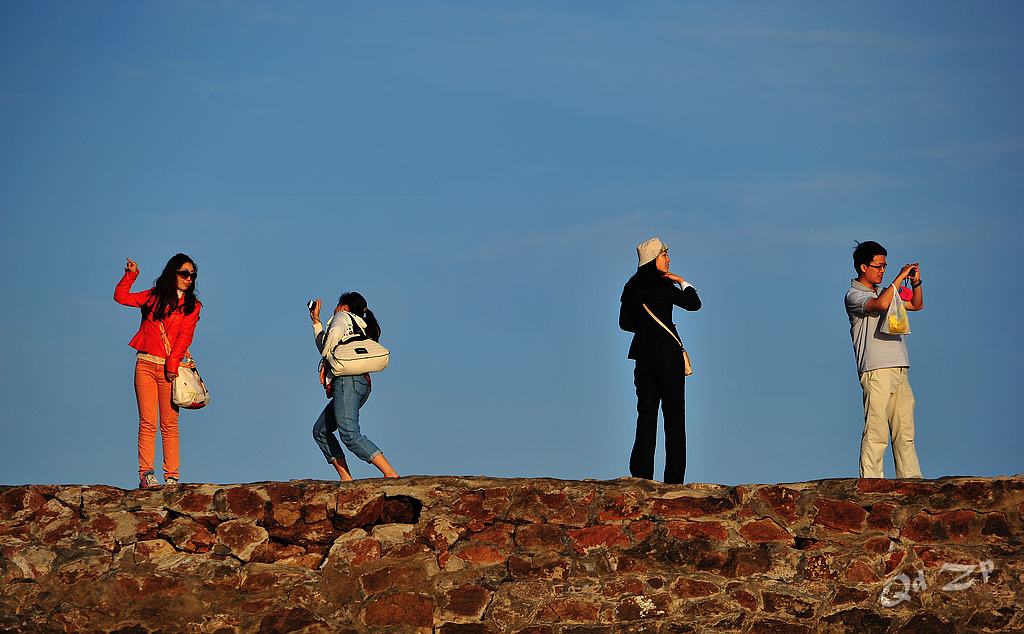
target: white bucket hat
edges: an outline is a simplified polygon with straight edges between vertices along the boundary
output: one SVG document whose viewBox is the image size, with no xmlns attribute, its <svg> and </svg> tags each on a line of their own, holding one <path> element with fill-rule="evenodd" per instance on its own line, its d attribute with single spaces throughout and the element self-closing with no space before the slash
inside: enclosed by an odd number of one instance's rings
<svg viewBox="0 0 1024 634">
<path fill-rule="evenodd" d="M 654 237 L 636 246 L 639 262 L 638 267 L 646 264 L 655 260 L 660 254 L 668 251 L 668 245 L 664 243 L 658 237 Z"/>
</svg>

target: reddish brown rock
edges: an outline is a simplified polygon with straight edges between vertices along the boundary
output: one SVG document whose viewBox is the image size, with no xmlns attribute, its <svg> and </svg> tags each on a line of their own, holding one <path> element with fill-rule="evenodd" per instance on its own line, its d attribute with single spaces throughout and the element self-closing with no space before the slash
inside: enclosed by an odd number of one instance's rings
<svg viewBox="0 0 1024 634">
<path fill-rule="evenodd" d="M 794 618 L 802 620 L 808 619 L 814 615 L 814 602 L 808 598 L 791 594 L 776 592 L 762 592 L 762 599 L 764 607 L 764 612 L 771 613 L 782 613 Z"/>
<path fill-rule="evenodd" d="M 832 600 L 832 605 L 840 605 L 854 603 L 860 603 L 867 599 L 871 596 L 871 593 L 860 589 L 847 586 L 839 586 L 836 590 L 835 594 Z"/>
<path fill-rule="evenodd" d="M 715 541 L 723 541 L 727 539 L 728 533 L 723 523 L 712 521 L 672 521 L 666 523 L 667 534 L 677 539 L 687 540 L 696 539 L 705 539 Z"/>
<path fill-rule="evenodd" d="M 251 558 L 251 562 L 272 563 L 287 560 L 295 561 L 296 558 L 308 553 L 303 547 L 292 544 L 284 544 L 272 541 L 268 541 L 257 547 Z M 319 555 L 316 562 L 319 563 Z"/>
<path fill-rule="evenodd" d="M 746 589 L 739 583 L 732 583 L 727 588 L 727 592 L 728 596 L 745 609 L 751 611 L 756 611 L 758 608 L 758 600 L 756 595 Z"/>
<path fill-rule="evenodd" d="M 186 489 L 177 500 L 171 503 L 168 508 L 179 513 L 188 515 L 199 513 L 204 514 L 208 512 L 212 509 L 213 495 L 196 490 Z"/>
<path fill-rule="evenodd" d="M 943 488 L 943 493 L 950 495 L 954 500 L 972 505 L 978 504 L 987 505 L 993 502 L 998 494 L 988 482 L 980 481 L 968 481 L 949 485 Z"/>
<path fill-rule="evenodd" d="M 382 492 L 363 488 L 343 488 L 338 491 L 335 497 L 335 504 L 334 523 L 344 529 L 349 529 L 371 525 L 379 519 L 384 508 L 385 496 Z"/>
<path fill-rule="evenodd" d="M 646 520 L 631 521 L 627 526 L 627 531 L 632 537 L 633 542 L 638 544 L 646 541 L 652 537 L 658 529 L 658 523 Z"/>
<path fill-rule="evenodd" d="M 265 490 L 268 498 L 274 508 L 278 507 L 282 504 L 298 504 L 301 508 L 301 504 L 303 497 L 303 491 L 300 487 L 290 483 L 280 482 L 270 482 L 265 485 Z"/>
<path fill-rule="evenodd" d="M 365 624 L 371 626 L 410 626 L 429 627 L 434 623 L 434 601 L 427 595 L 408 592 L 400 592 L 371 599 L 365 608 L 362 619 Z"/>
<path fill-rule="evenodd" d="M 229 553 L 233 556 L 243 561 L 248 561 L 259 546 L 265 543 L 268 539 L 268 533 L 264 528 L 245 520 L 230 520 L 220 524 L 217 528 L 217 538 L 216 547 L 223 547 L 225 554 Z"/>
<path fill-rule="evenodd" d="M 508 519 L 516 522 L 545 523 L 579 527 L 586 526 L 589 518 L 588 505 L 595 499 L 592 492 L 580 499 L 572 498 L 564 491 L 546 492 L 529 487 L 517 489 L 514 493 L 507 514 Z"/>
<path fill-rule="evenodd" d="M 947 537 L 955 543 L 962 543 L 972 537 L 972 521 L 979 515 L 975 512 L 970 510 L 958 510 L 947 512 L 939 515 L 937 519 L 941 524 Z"/>
<path fill-rule="evenodd" d="M 794 539 L 791 534 L 772 520 L 767 518 L 744 524 L 740 530 L 740 534 L 749 541 L 757 543 L 770 542 L 776 541 L 781 542 L 790 542 Z"/>
<path fill-rule="evenodd" d="M 293 527 L 302 517 L 302 506 L 301 502 L 282 502 L 273 506 L 272 518 L 275 525 L 283 527 Z"/>
<path fill-rule="evenodd" d="M 558 526 L 545 524 L 522 525 L 515 529 L 515 543 L 526 552 L 561 552 L 564 548 L 566 536 L 564 529 Z"/>
<path fill-rule="evenodd" d="M 646 584 L 640 577 L 632 576 L 615 578 L 605 583 L 602 588 L 602 594 L 607 597 L 615 597 L 626 594 L 631 595 L 644 593 L 646 589 Z"/>
<path fill-rule="evenodd" d="M 384 592 L 393 588 L 408 589 L 421 584 L 428 578 L 428 571 L 422 563 L 411 563 L 385 567 L 362 574 L 359 578 L 359 583 L 362 590 L 367 596 Z"/>
<path fill-rule="evenodd" d="M 435 550 L 443 552 L 448 550 L 467 530 L 465 526 L 453 522 L 447 518 L 443 517 L 438 517 L 429 521 L 422 531 L 422 536 Z"/>
<path fill-rule="evenodd" d="M 793 523 L 797 518 L 797 504 L 800 498 L 800 492 L 787 487 L 779 486 L 767 486 L 758 489 L 757 494 L 758 498 L 767 504 L 775 514 L 788 523 Z"/>
<path fill-rule="evenodd" d="M 308 634 L 335 632 L 328 621 L 318 616 L 308 609 L 301 607 L 293 607 L 275 611 L 263 617 L 260 622 L 258 634 L 275 634 L 289 632 L 301 632 Z"/>
<path fill-rule="evenodd" d="M 261 491 L 247 487 L 231 487 L 217 492 L 214 496 L 214 509 L 231 517 L 256 521 L 263 520 L 266 513 L 266 501 Z"/>
<path fill-rule="evenodd" d="M 973 565 L 978 563 L 979 559 L 975 557 L 958 550 L 939 548 L 932 546 L 914 546 L 911 550 L 916 558 L 927 568 L 940 568 L 947 563 L 952 564 Z"/>
<path fill-rule="evenodd" d="M 900 539 L 919 543 L 936 542 L 942 542 L 947 540 L 947 536 L 944 528 L 940 522 L 936 521 L 935 517 L 926 511 L 922 511 L 908 520 L 900 530 Z"/>
<path fill-rule="evenodd" d="M 178 549 L 188 552 L 203 553 L 209 551 L 216 541 L 216 537 L 205 526 L 185 517 L 177 517 L 160 529 L 158 535 L 169 541 Z"/>
<path fill-rule="evenodd" d="M 554 623 L 593 622 L 597 620 L 600 609 L 599 605 L 589 601 L 578 599 L 557 599 L 548 602 L 539 610 L 536 616 L 538 621 Z"/>
<path fill-rule="evenodd" d="M 873 504 L 867 519 L 868 527 L 879 530 L 888 530 L 894 528 L 893 515 L 896 509 L 894 505 L 885 503 Z"/>
<path fill-rule="evenodd" d="M 500 515 L 506 513 L 509 505 L 508 490 L 502 487 L 483 491 L 474 491 L 461 494 L 451 509 L 455 514 L 462 515 L 486 523 L 492 522 Z"/>
<path fill-rule="evenodd" d="M 835 530 L 853 532 L 860 532 L 868 513 L 860 506 L 852 502 L 841 500 L 822 498 L 815 502 L 817 512 L 814 519 L 816 523 Z"/>
<path fill-rule="evenodd" d="M 831 633 L 867 634 L 874 633 L 883 633 L 888 631 L 894 619 L 890 616 L 886 616 L 867 608 L 854 608 L 832 614 L 823 618 L 821 631 Z"/>
<path fill-rule="evenodd" d="M 990 513 L 985 515 L 983 527 L 981 533 L 989 541 L 997 542 L 1003 540 L 1014 537 L 1015 531 L 1008 522 L 1005 513 Z M 1020 534 L 1020 530 L 1015 533 Z"/>
<path fill-rule="evenodd" d="M 826 555 L 810 555 L 805 557 L 800 566 L 800 570 L 805 578 L 812 581 L 830 581 L 836 579 L 837 575 L 831 564 L 830 557 Z"/>
<path fill-rule="evenodd" d="M 570 530 L 568 534 L 573 548 L 580 553 L 585 553 L 596 548 L 628 547 L 630 543 L 628 538 L 624 533 L 621 527 L 617 525 L 602 525 L 592 527 Z"/>
<path fill-rule="evenodd" d="M 722 568 L 722 573 L 731 578 L 748 577 L 758 574 L 768 572 L 772 566 L 772 559 L 771 552 L 767 545 L 763 544 L 757 547 L 731 549 L 727 559 Z"/>
<path fill-rule="evenodd" d="M 460 549 L 454 555 L 467 562 L 482 566 L 487 566 L 501 564 L 506 561 L 506 556 L 502 554 L 499 550 L 491 546 L 485 545 L 480 545 L 476 546 L 471 546 Z"/>
<path fill-rule="evenodd" d="M 7 522 L 19 522 L 24 521 L 35 516 L 48 500 L 31 487 L 13 487 L 0 494 L 0 516 Z"/>
<path fill-rule="evenodd" d="M 673 595 L 682 598 L 690 598 L 710 596 L 719 592 L 720 588 L 716 585 L 706 581 L 702 581 L 685 577 L 679 577 L 672 585 L 671 590 Z"/>
<path fill-rule="evenodd" d="M 523 557 L 517 556 L 511 556 L 508 560 L 509 572 L 515 580 L 529 580 L 562 581 L 568 578 L 573 563 L 571 559 L 553 554 Z"/>
<path fill-rule="evenodd" d="M 898 549 L 883 557 L 883 562 L 884 574 L 887 576 L 897 569 L 904 559 L 906 555 L 906 551 L 903 549 Z"/>
<path fill-rule="evenodd" d="M 473 534 L 470 539 L 474 542 L 482 542 L 491 544 L 499 548 L 506 549 L 512 546 L 515 527 L 514 525 L 502 522 L 498 522 L 481 531 Z"/>
<path fill-rule="evenodd" d="M 857 493 L 865 494 L 872 493 L 888 493 L 909 496 L 927 495 L 938 490 L 935 486 L 924 482 L 912 480 L 894 480 L 878 478 L 867 478 L 858 480 L 857 487 Z"/>
<path fill-rule="evenodd" d="M 382 555 L 381 546 L 377 540 L 372 538 L 362 529 L 355 529 L 337 538 L 330 548 L 324 566 L 330 565 L 334 567 L 355 568 L 380 559 Z"/>
<path fill-rule="evenodd" d="M 667 499 L 654 499 L 652 505 L 652 513 L 660 517 L 671 518 L 681 517 L 685 518 L 700 517 L 723 514 L 735 508 L 735 502 L 729 498 L 717 497 L 679 497 Z"/>
<path fill-rule="evenodd" d="M 847 568 L 845 575 L 846 580 L 854 583 L 873 584 L 879 580 L 879 576 L 872 565 L 862 560 L 853 560 Z"/>
<path fill-rule="evenodd" d="M 606 501 L 603 509 L 598 512 L 597 520 L 601 523 L 612 522 L 622 520 L 629 520 L 638 519 L 642 517 L 646 509 L 646 500 L 638 494 L 630 492 L 614 496 Z"/>
<path fill-rule="evenodd" d="M 445 592 L 444 608 L 446 612 L 451 613 L 460 617 L 480 618 L 486 608 L 492 593 L 484 587 L 474 584 L 464 584 L 450 589 Z"/>
<path fill-rule="evenodd" d="M 620 622 L 628 622 L 663 617 L 668 613 L 669 605 L 669 598 L 665 595 L 637 595 L 622 600 L 616 607 L 614 613 L 615 619 Z"/>
<path fill-rule="evenodd" d="M 913 616 L 897 629 L 893 630 L 895 634 L 915 634 L 925 632 L 929 634 L 954 634 L 958 631 L 954 624 L 936 616 L 931 614 L 918 614 Z"/>
</svg>

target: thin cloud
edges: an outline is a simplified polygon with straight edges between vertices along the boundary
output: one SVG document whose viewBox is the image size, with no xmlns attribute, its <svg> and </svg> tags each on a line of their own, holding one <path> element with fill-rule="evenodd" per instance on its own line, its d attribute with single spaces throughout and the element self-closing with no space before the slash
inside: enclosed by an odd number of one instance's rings
<svg viewBox="0 0 1024 634">
<path fill-rule="evenodd" d="M 884 162 L 927 161 L 950 163 L 969 169 L 978 169 L 1011 159 L 1019 158 L 1024 151 L 1024 137 L 1017 136 L 979 141 L 936 145 L 903 152 L 868 155 L 869 160 Z"/>
<path fill-rule="evenodd" d="M 906 187 L 918 184 L 916 180 L 887 173 L 859 172 L 837 172 L 801 178 L 729 184 L 730 189 L 738 194 L 743 202 L 763 202 L 767 199 L 797 197 L 846 196 L 857 193 L 872 192 L 895 187 Z"/>
</svg>

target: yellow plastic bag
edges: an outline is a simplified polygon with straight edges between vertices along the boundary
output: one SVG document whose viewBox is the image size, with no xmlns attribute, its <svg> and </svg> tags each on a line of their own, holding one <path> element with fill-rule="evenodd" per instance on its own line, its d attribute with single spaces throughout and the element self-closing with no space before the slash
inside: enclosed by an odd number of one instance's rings
<svg viewBox="0 0 1024 634">
<path fill-rule="evenodd" d="M 893 335 L 906 335 L 911 333 L 909 319 L 904 302 L 895 288 L 892 301 L 884 318 L 880 329 L 882 333 Z"/>
</svg>

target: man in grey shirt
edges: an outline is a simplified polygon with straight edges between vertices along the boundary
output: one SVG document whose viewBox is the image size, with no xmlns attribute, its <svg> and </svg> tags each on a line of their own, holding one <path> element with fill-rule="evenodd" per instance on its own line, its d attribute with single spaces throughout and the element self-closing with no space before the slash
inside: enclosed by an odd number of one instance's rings
<svg viewBox="0 0 1024 634">
<path fill-rule="evenodd" d="M 891 436 L 897 478 L 922 478 L 914 443 L 914 397 L 908 379 L 909 357 L 903 336 L 886 334 L 880 330 L 882 320 L 902 283 L 909 278 L 914 293 L 906 306 L 907 311 L 919 311 L 924 307 L 920 267 L 917 263 L 904 265 L 892 283 L 879 292 L 887 264 L 887 251 L 876 241 L 859 243 L 852 256 L 857 275 L 845 297 L 845 304 L 851 325 L 851 334 L 860 381 L 863 389 L 864 423 L 860 455 L 860 478 L 883 478 L 883 455 Z"/>
</svg>

